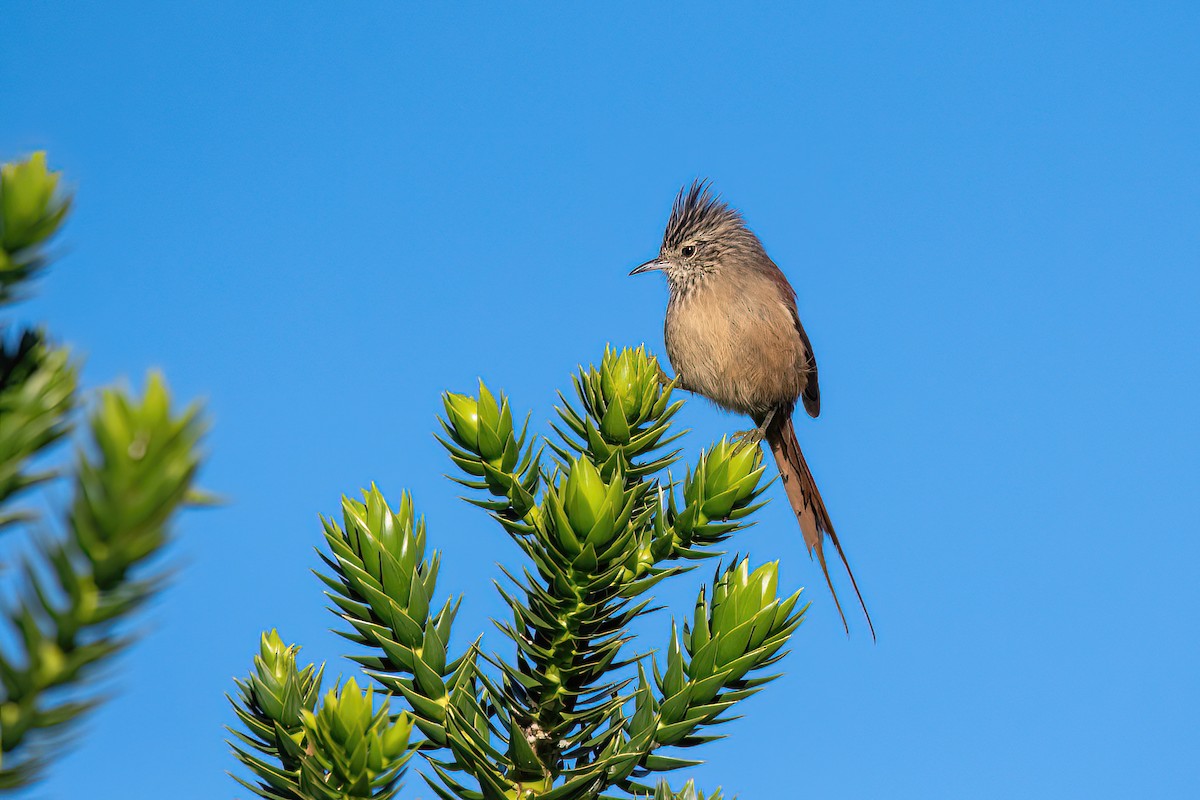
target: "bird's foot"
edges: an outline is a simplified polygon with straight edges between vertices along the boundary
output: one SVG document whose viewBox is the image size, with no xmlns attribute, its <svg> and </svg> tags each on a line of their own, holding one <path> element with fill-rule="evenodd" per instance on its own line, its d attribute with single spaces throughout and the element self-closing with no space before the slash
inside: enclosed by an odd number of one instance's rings
<svg viewBox="0 0 1200 800">
<path fill-rule="evenodd" d="M 671 383 L 672 379 L 661 366 L 656 363 L 655 364 L 657 372 L 657 379 L 660 385 L 665 386 Z"/>
<path fill-rule="evenodd" d="M 733 441 L 741 443 L 742 442 L 757 444 L 761 443 L 766 437 L 767 432 L 775 416 L 776 410 L 772 409 L 763 419 L 757 428 L 734 433 L 731 437 Z"/>
<path fill-rule="evenodd" d="M 657 377 L 659 385 L 664 388 L 673 384 L 675 390 L 679 390 L 694 393 L 692 389 L 684 385 L 683 381 L 677 374 L 674 378 L 667 374 L 660 365 L 656 365 L 657 371 Z"/>
<path fill-rule="evenodd" d="M 733 433 L 730 437 L 732 441 L 739 443 L 758 444 L 765 438 L 765 431 L 761 428 L 754 428 Z"/>
</svg>

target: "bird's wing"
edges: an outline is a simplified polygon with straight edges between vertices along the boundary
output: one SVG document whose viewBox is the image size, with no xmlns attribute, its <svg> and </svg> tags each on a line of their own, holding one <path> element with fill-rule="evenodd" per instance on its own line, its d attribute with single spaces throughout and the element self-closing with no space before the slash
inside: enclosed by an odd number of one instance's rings
<svg viewBox="0 0 1200 800">
<path fill-rule="evenodd" d="M 793 302 L 793 316 L 796 329 L 805 348 L 807 363 L 806 375 L 807 379 L 802 395 L 802 399 L 805 410 L 813 418 L 818 417 L 820 412 L 820 393 L 817 364 L 811 343 L 799 318 L 798 313 Z"/>
<path fill-rule="evenodd" d="M 796 331 L 803 345 L 805 356 L 805 364 L 804 369 L 806 381 L 801 397 L 806 412 L 813 418 L 818 417 L 820 412 L 820 394 L 817 363 L 811 342 L 800 320 L 796 300 L 796 292 L 781 270 L 771 260 L 769 274 L 780 292 L 781 299 L 790 311 Z"/>
</svg>

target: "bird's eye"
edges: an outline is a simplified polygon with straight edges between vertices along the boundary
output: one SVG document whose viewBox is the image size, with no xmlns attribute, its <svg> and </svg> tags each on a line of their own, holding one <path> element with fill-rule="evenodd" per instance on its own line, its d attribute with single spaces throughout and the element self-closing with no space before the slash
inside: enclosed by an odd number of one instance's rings
<svg viewBox="0 0 1200 800">
<path fill-rule="evenodd" d="M 682 248 L 681 252 L 684 257 L 690 257 L 694 255 L 696 250 L 696 247 L 692 245 L 687 245 Z"/>
</svg>

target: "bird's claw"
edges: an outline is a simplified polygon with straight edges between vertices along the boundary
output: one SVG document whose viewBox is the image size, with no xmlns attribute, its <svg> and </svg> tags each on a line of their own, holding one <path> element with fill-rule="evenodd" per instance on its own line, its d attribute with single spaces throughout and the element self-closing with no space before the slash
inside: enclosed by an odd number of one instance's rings
<svg viewBox="0 0 1200 800">
<path fill-rule="evenodd" d="M 694 390 L 686 386 L 678 375 L 672 377 L 666 373 L 661 366 L 656 364 L 658 384 L 664 388 L 673 385 L 673 389 L 694 393 Z"/>
<path fill-rule="evenodd" d="M 765 432 L 759 428 L 735 432 L 731 436 L 731 441 L 738 443 L 742 443 L 759 444 L 765 437 Z"/>
<path fill-rule="evenodd" d="M 655 365 L 657 372 L 657 378 L 660 385 L 665 387 L 670 384 L 673 380 L 656 361 Z"/>
</svg>

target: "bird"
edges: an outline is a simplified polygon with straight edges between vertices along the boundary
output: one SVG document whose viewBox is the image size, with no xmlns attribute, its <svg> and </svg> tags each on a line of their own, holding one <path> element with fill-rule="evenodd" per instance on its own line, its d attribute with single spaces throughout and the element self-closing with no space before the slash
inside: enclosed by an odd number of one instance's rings
<svg viewBox="0 0 1200 800">
<path fill-rule="evenodd" d="M 795 290 L 739 212 L 713 192 L 710 181 L 698 179 L 681 189 L 673 203 L 658 256 L 631 270 L 630 276 L 659 270 L 665 275 L 669 292 L 664 325 L 664 342 L 678 387 L 709 399 L 724 409 L 751 417 L 757 428 L 736 434 L 757 443 L 765 440 L 775 458 L 784 488 L 809 552 L 816 555 L 847 635 L 850 628 L 829 574 L 824 551 L 825 537 L 832 541 L 859 600 L 873 639 L 875 630 L 863 597 L 796 437 L 792 414 L 798 403 L 815 419 L 821 410 L 817 363 L 811 342 L 799 318 Z"/>
</svg>

